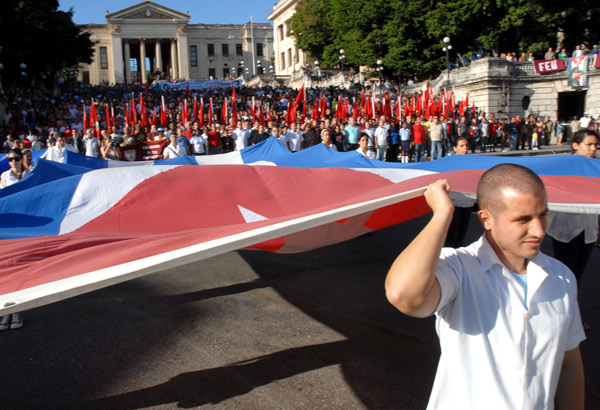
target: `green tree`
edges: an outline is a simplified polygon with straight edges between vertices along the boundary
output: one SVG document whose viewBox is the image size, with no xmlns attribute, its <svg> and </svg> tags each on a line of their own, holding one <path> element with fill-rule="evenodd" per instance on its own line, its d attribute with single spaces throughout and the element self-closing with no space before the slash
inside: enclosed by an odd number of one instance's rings
<svg viewBox="0 0 600 410">
<path fill-rule="evenodd" d="M 90 34 L 82 31 L 72 20 L 73 12 L 58 11 L 58 0 L 1 0 L 0 5 L 0 63 L 4 65 L 4 70 L 1 74 L 3 84 L 10 84 L 21 77 L 22 70 L 19 64 L 27 64 L 25 71 L 29 80 L 52 79 L 59 70 L 75 66 L 80 63 L 91 63 L 93 54 L 93 44 L 90 38 Z"/>
<path fill-rule="evenodd" d="M 548 47 L 557 47 L 557 33 L 562 30 L 565 46 L 572 50 L 575 45 L 583 43 L 590 47 L 599 40 L 600 28 L 596 23 L 600 15 L 600 5 L 591 0 L 575 3 L 564 0 L 537 1 L 527 0 L 356 0 L 300 0 L 296 13 L 291 22 L 295 32 L 303 35 L 296 37 L 298 46 L 320 61 L 323 66 L 336 66 L 339 62 L 339 48 L 346 50 L 347 64 L 352 66 L 367 65 L 375 68 L 377 59 L 382 59 L 386 74 L 398 77 L 426 76 L 435 75 L 445 68 L 446 57 L 442 50 L 444 36 L 451 37 L 453 48 L 451 55 L 453 61 L 462 55 L 468 55 L 481 49 L 492 54 L 504 52 L 532 52 L 540 58 Z"/>
</svg>

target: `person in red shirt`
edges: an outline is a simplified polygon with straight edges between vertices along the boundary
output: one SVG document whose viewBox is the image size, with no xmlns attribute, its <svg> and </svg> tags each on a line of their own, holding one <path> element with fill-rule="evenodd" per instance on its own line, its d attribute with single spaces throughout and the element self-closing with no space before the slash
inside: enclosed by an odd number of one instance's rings
<svg viewBox="0 0 600 410">
<path fill-rule="evenodd" d="M 415 162 L 422 162 L 425 147 L 426 139 L 426 132 L 424 126 L 420 123 L 422 123 L 422 118 L 423 117 L 419 116 L 412 127 L 412 131 L 414 143 L 415 155 L 414 153 L 415 158 Z"/>
<path fill-rule="evenodd" d="M 217 154 L 221 154 L 221 133 L 217 129 L 215 124 L 212 124 L 210 130 L 207 134 L 209 147 L 209 155 Z"/>
</svg>

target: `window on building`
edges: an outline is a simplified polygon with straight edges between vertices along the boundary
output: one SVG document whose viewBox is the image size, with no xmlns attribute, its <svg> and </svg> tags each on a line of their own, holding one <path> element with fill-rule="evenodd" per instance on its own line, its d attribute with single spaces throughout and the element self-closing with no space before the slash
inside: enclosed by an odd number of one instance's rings
<svg viewBox="0 0 600 410">
<path fill-rule="evenodd" d="M 193 67 L 197 67 L 198 64 L 197 47 L 196 45 L 191 45 L 190 48 L 190 65 Z"/>
<path fill-rule="evenodd" d="M 288 66 L 291 66 L 293 64 L 292 57 L 292 50 L 290 47 L 287 51 L 287 53 L 288 61 L 287 59 Z"/>
<path fill-rule="evenodd" d="M 225 57 L 229 57 L 229 49 L 228 44 L 222 44 L 222 56 Z"/>
<path fill-rule="evenodd" d="M 207 49 L 209 58 L 210 57 L 214 57 L 215 53 L 214 48 L 214 44 L 207 44 Z"/>
<path fill-rule="evenodd" d="M 284 70 L 286 67 L 285 52 L 281 52 L 280 62 L 281 68 L 281 70 Z"/>
<path fill-rule="evenodd" d="M 107 47 L 100 47 L 100 61 L 101 69 L 108 69 L 108 64 Z"/>
<path fill-rule="evenodd" d="M 264 55 L 263 44 L 261 43 L 257 43 L 256 46 L 256 55 L 259 57 L 263 57 Z"/>
<path fill-rule="evenodd" d="M 238 57 L 242 57 L 243 55 L 243 48 L 242 44 L 236 44 L 236 56 Z"/>
<path fill-rule="evenodd" d="M 230 68 L 228 67 L 224 67 L 223 70 L 223 75 L 224 79 L 228 79 L 230 76 Z"/>
<path fill-rule="evenodd" d="M 209 68 L 209 77 L 212 77 L 214 80 L 216 77 L 216 69 L 214 68 Z"/>
<path fill-rule="evenodd" d="M 284 40 L 284 29 L 283 25 L 279 25 L 278 28 L 278 30 L 279 40 L 282 41 Z"/>
</svg>

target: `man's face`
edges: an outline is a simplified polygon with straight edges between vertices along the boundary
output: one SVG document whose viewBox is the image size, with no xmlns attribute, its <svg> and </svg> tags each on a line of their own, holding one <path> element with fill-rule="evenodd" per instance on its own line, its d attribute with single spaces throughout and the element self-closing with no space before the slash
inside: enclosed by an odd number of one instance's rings
<svg viewBox="0 0 600 410">
<path fill-rule="evenodd" d="M 57 146 L 61 148 L 64 148 L 66 143 L 66 141 L 64 137 L 57 137 L 56 142 Z"/>
<path fill-rule="evenodd" d="M 511 266 L 518 270 L 524 268 L 526 260 L 532 258 L 539 252 L 547 227 L 546 215 L 548 210 L 546 193 L 522 192 L 507 188 L 502 191 L 499 200 L 503 202 L 499 209 L 493 210 L 486 209 L 480 210 L 478 214 L 486 231 L 486 235 L 497 255 L 507 266 Z"/>
</svg>

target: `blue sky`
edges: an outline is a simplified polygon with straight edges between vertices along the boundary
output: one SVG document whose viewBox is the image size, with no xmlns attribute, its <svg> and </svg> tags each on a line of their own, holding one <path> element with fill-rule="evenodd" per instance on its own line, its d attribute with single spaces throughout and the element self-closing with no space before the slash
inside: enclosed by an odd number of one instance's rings
<svg viewBox="0 0 600 410">
<path fill-rule="evenodd" d="M 219 0 L 157 0 L 156 3 L 183 13 L 190 12 L 190 24 L 204 23 L 209 24 L 241 24 L 249 22 L 252 15 L 252 21 L 258 23 L 269 23 L 267 17 L 272 11 L 277 0 L 231 0 L 227 1 Z M 105 16 L 107 10 L 112 13 L 142 2 L 141 0 L 134 1 L 124 0 L 105 0 L 101 1 L 79 0 L 59 0 L 59 9 L 66 11 L 73 7 L 74 15 L 73 19 L 76 24 L 86 24 L 91 23 L 106 24 Z"/>
</svg>

